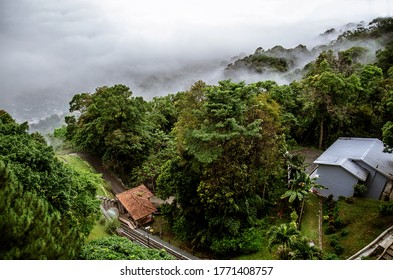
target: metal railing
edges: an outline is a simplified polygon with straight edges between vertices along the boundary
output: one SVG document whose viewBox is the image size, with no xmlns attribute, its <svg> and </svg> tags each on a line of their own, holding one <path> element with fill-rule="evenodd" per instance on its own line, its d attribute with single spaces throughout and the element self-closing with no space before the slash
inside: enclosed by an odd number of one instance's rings
<svg viewBox="0 0 393 280">
<path fill-rule="evenodd" d="M 141 233 L 136 230 L 131 228 L 123 221 L 121 221 L 121 226 L 119 230 L 119 234 L 126 237 L 132 241 L 137 243 L 145 247 L 150 248 L 157 249 L 159 250 L 164 249 L 165 251 L 179 260 L 190 260 L 190 258 L 157 241 L 153 239 L 148 235 L 147 236 Z"/>
</svg>

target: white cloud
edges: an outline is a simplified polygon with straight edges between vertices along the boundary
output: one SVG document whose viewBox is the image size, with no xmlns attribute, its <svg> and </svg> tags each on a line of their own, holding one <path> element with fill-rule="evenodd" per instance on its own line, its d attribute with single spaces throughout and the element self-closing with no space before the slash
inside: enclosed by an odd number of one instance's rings
<svg viewBox="0 0 393 280">
<path fill-rule="evenodd" d="M 119 0 L 61 0 L 57 1 L 43 0 L 1 0 L 0 5 L 0 58 L 2 64 L 0 71 L 0 105 L 9 108 L 11 103 L 17 102 L 16 107 L 21 106 L 20 101 L 31 99 L 42 101 L 35 97 L 44 91 L 55 98 L 61 95 L 63 100 L 80 91 L 93 91 L 95 87 L 107 84 L 124 83 L 134 87 L 136 93 L 152 96 L 170 91 L 182 90 L 191 81 L 201 78 L 208 80 L 212 78 L 192 68 L 190 63 L 209 61 L 216 64 L 213 73 L 217 76 L 220 59 L 229 58 L 242 52 L 250 53 L 260 46 L 266 49 L 278 44 L 288 47 L 310 43 L 315 36 L 329 28 L 339 26 L 349 22 L 367 21 L 379 16 L 393 16 L 392 0 L 329 0 L 313 1 L 273 0 L 229 0 L 225 1 L 207 0 L 147 0 L 141 1 Z M 153 91 L 139 91 L 137 85 L 142 82 L 147 84 L 159 81 L 157 85 L 152 85 Z M 188 76 L 184 73 L 179 73 L 178 69 L 184 69 L 188 65 L 193 75 Z M 176 77 L 174 84 L 164 84 L 163 81 L 171 81 L 171 75 Z M 161 75 L 161 78 L 144 79 L 149 76 Z M 23 96 L 17 100 L 14 96 Z"/>
</svg>

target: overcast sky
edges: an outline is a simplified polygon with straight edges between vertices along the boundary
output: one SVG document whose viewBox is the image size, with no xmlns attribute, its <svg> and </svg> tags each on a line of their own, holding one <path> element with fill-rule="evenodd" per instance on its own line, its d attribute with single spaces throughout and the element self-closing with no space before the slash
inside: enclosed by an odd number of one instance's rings
<svg viewBox="0 0 393 280">
<path fill-rule="evenodd" d="M 294 47 L 301 43 L 311 47 L 317 43 L 316 39 L 319 34 L 332 27 L 338 27 L 350 22 L 368 21 L 376 17 L 393 15 L 393 0 L 323 0 L 319 1 L 269 0 L 228 0 L 224 1 L 206 0 L 145 0 L 141 1 L 121 0 L 0 0 L 0 107 L 9 108 L 32 102 L 30 98 L 34 97 L 34 101 L 41 103 L 56 96 L 56 102 L 63 102 L 76 93 L 94 90 L 98 86 L 123 83 L 131 87 L 135 94 L 143 95 L 147 98 L 163 93 L 159 91 L 145 92 L 139 88 L 144 76 L 159 73 L 166 73 L 163 78 L 159 76 L 154 77 L 158 84 L 164 80 L 171 80 L 169 76 L 182 66 L 207 60 L 218 62 L 242 53 L 251 53 L 259 46 L 267 49 L 279 44 L 285 47 Z M 186 82 L 177 89 L 184 90 Z M 177 85 L 173 85 L 172 90 L 176 90 Z"/>
</svg>

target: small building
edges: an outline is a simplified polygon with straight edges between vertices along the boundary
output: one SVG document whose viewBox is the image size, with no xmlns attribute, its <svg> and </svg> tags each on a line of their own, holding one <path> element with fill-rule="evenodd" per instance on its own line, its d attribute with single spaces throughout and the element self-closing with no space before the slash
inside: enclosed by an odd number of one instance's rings
<svg viewBox="0 0 393 280">
<path fill-rule="evenodd" d="M 363 183 L 367 187 L 367 191 L 364 193 L 364 197 L 378 199 L 393 199 L 392 187 L 393 183 L 393 154 L 385 153 L 383 142 L 378 139 L 370 138 L 347 138 L 341 137 L 334 143 L 318 158 L 313 162 L 319 166 L 311 175 L 311 177 L 316 177 L 316 183 L 326 188 L 318 191 L 321 195 L 326 196 L 333 195 L 336 200 L 339 196 L 350 197 L 354 195 L 354 186 L 359 183 Z"/>
<path fill-rule="evenodd" d="M 141 226 L 153 220 L 153 215 L 157 210 L 155 206 L 151 203 L 150 198 L 154 196 L 143 184 L 138 187 L 128 190 L 116 195 L 116 197 L 120 203 L 119 208 L 121 214 L 128 214 L 131 219 L 135 224 L 137 226 Z"/>
</svg>

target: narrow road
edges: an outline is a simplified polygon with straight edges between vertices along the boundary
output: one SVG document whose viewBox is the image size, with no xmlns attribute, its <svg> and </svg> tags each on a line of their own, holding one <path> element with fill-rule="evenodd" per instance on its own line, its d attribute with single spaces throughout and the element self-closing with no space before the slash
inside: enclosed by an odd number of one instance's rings
<svg viewBox="0 0 393 280">
<path fill-rule="evenodd" d="M 128 189 L 126 187 L 118 177 L 103 166 L 102 161 L 96 157 L 86 153 L 76 153 L 77 157 L 78 156 L 92 165 L 97 172 L 102 174 L 104 179 L 110 184 L 112 193 L 115 195 L 119 193 L 123 192 Z"/>
</svg>

